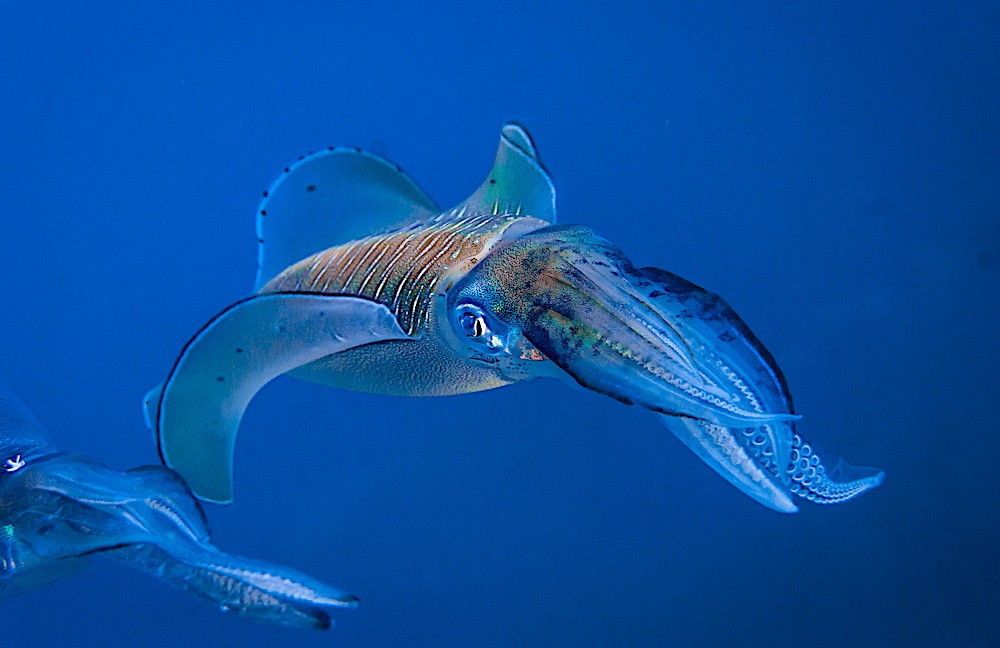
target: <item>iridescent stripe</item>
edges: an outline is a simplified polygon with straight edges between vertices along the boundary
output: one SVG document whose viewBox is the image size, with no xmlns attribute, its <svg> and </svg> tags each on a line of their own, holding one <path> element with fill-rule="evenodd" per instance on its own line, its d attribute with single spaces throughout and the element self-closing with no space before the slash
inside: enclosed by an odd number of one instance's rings
<svg viewBox="0 0 1000 648">
<path fill-rule="evenodd" d="M 441 215 L 421 226 L 357 240 L 318 253 L 288 268 L 265 286 L 261 293 L 295 290 L 331 294 L 349 294 L 368 298 L 387 305 L 396 315 L 401 327 L 411 335 L 426 327 L 435 287 L 456 262 L 481 257 L 516 218 L 512 214 L 469 213 L 465 206 Z"/>
</svg>

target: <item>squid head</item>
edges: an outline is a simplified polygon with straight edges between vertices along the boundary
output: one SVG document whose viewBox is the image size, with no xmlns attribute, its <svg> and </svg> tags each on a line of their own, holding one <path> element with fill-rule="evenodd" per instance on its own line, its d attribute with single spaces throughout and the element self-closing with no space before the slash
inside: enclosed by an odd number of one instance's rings
<svg viewBox="0 0 1000 648">
<path fill-rule="evenodd" d="M 494 363 L 510 381 L 554 374 L 625 403 L 639 405 L 658 413 L 667 427 L 724 478 L 761 503 L 781 512 L 796 512 L 791 493 L 822 503 L 841 502 L 882 483 L 882 472 L 840 464 L 829 473 L 811 447 L 795 431 L 795 416 L 786 382 L 772 356 L 728 304 L 719 297 L 663 269 L 634 267 L 619 249 L 583 226 L 557 225 L 535 230 L 498 247 L 449 291 L 447 309 L 455 338 L 463 341 L 471 358 Z"/>
</svg>

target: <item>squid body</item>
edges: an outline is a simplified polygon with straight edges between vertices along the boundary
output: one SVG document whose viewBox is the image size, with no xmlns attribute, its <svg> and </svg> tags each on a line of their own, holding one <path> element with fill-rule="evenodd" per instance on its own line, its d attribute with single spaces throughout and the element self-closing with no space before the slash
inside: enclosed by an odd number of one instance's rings
<svg viewBox="0 0 1000 648">
<path fill-rule="evenodd" d="M 654 412 L 668 428 L 714 470 L 757 501 L 777 511 L 796 512 L 793 494 L 819 503 L 842 502 L 882 483 L 882 471 L 839 464 L 829 470 L 796 430 L 797 419 L 785 380 L 773 357 L 730 306 L 718 296 L 662 269 L 635 267 L 620 249 L 583 226 L 556 224 L 555 189 L 525 129 L 509 122 L 503 129 L 494 165 L 487 179 L 469 199 L 442 211 L 397 165 L 358 149 L 333 148 L 309 154 L 288 167 L 265 193 L 257 217 L 259 248 L 256 294 L 223 310 L 187 343 L 165 381 L 146 395 L 146 416 L 164 462 L 183 476 L 198 498 L 221 503 L 232 501 L 232 450 L 242 414 L 257 390 L 282 373 L 338 388 L 391 395 L 427 396 L 468 393 L 541 377 L 555 377 Z"/>
<path fill-rule="evenodd" d="M 330 608 L 355 607 L 358 599 L 289 568 L 223 552 L 210 543 L 209 530 L 201 508 L 180 477 L 164 466 L 144 466 L 124 472 L 116 471 L 83 454 L 61 451 L 52 446 L 44 429 L 16 397 L 0 385 L 0 600 L 33 590 L 82 571 L 91 555 L 100 555 L 122 561 L 241 618 L 287 626 L 323 629 L 331 627 Z"/>
</svg>

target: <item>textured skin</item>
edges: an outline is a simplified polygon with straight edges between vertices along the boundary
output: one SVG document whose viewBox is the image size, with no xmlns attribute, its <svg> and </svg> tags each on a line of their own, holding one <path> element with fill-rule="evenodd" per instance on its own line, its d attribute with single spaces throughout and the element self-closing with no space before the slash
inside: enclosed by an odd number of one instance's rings
<svg viewBox="0 0 1000 648">
<path fill-rule="evenodd" d="M 289 291 L 360 296 L 388 305 L 412 340 L 381 342 L 332 355 L 290 372 L 291 376 L 332 387 L 371 393 L 411 396 L 439 396 L 479 391 L 511 384 L 491 363 L 471 358 L 447 338 L 452 335 L 443 308 L 448 289 L 460 278 L 474 269 L 501 241 L 505 232 L 514 224 L 528 228 L 544 226 L 544 222 L 507 213 L 473 213 L 458 209 L 399 231 L 373 236 L 330 248 L 293 265 L 265 285 L 260 293 Z"/>
<path fill-rule="evenodd" d="M 832 481 L 805 443 L 793 447 L 795 414 L 784 378 L 770 354 L 722 298 L 657 268 L 636 268 L 621 250 L 585 227 L 555 224 L 555 190 L 526 131 L 513 124 L 505 125 L 494 166 L 481 188 L 457 208 L 432 216 L 433 202 L 393 165 L 358 152 L 335 151 L 301 159 L 265 195 L 258 220 L 261 249 L 258 283 L 260 295 L 279 293 L 379 309 L 396 335 L 335 352 L 323 343 L 342 341 L 336 333 L 320 333 L 287 346 L 313 351 L 279 367 L 293 376 L 332 387 L 378 394 L 421 396 L 462 394 L 544 376 L 554 376 L 628 404 L 637 404 L 661 415 L 666 426 L 717 472 L 763 504 L 787 513 L 796 510 L 790 493 L 816 500 L 840 501 L 881 483 L 878 470 L 831 470 Z M 239 331 L 251 344 L 273 343 L 270 316 L 248 318 L 253 325 Z M 264 253 L 264 238 L 276 238 L 271 256 Z M 180 433 L 195 435 L 200 424 L 192 424 Z M 216 404 L 224 409 L 235 399 L 223 398 Z M 266 215 L 271 234 L 263 235 Z"/>
<path fill-rule="evenodd" d="M 332 624 L 328 609 L 357 606 L 357 598 L 286 567 L 222 552 L 212 544 L 205 516 L 183 480 L 174 472 L 161 466 L 144 466 L 124 472 L 110 469 L 87 455 L 61 451 L 50 445 L 45 430 L 23 404 L 0 384 L 0 466 L 0 531 L 0 600 L 45 587 L 56 580 L 76 574 L 86 566 L 90 555 L 99 554 L 124 562 L 232 614 L 255 621 L 294 627 L 325 629 Z M 9 471 L 15 457 L 19 467 Z"/>
</svg>

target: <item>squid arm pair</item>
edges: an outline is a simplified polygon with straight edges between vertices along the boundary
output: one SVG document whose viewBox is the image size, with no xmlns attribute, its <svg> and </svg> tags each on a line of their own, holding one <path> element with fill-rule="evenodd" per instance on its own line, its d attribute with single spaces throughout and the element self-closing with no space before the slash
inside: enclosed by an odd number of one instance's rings
<svg viewBox="0 0 1000 648">
<path fill-rule="evenodd" d="M 165 381 L 146 395 L 145 414 L 164 463 L 180 473 L 200 499 L 220 503 L 231 502 L 233 449 L 242 414 L 255 393 L 280 373 L 342 389 L 391 395 L 430 396 L 475 392 L 542 377 L 554 377 L 655 413 L 664 425 L 720 475 L 764 506 L 786 513 L 797 511 L 793 495 L 819 503 L 840 503 L 880 484 L 884 473 L 839 462 L 830 470 L 796 429 L 798 422 L 786 381 L 770 353 L 724 299 L 662 269 L 635 267 L 619 249 L 584 226 L 556 224 L 555 190 L 531 139 L 523 128 L 510 122 L 503 129 L 493 169 L 474 195 L 452 209 L 441 210 L 397 165 L 358 149 L 333 148 L 311 153 L 288 167 L 265 193 L 257 217 L 259 253 L 255 295 L 230 306 L 206 324 L 185 346 Z"/>
<path fill-rule="evenodd" d="M 86 455 L 56 450 L 39 422 L 8 390 L 0 388 L 0 600 L 33 590 L 82 571 L 91 555 L 101 555 L 127 563 L 230 613 L 251 620 L 288 626 L 326 629 L 332 622 L 327 609 L 356 606 L 358 599 L 288 568 L 222 552 L 211 544 L 208 527 L 199 503 L 191 494 L 180 477 L 164 466 L 145 466 L 122 472 L 112 470 Z"/>
</svg>

